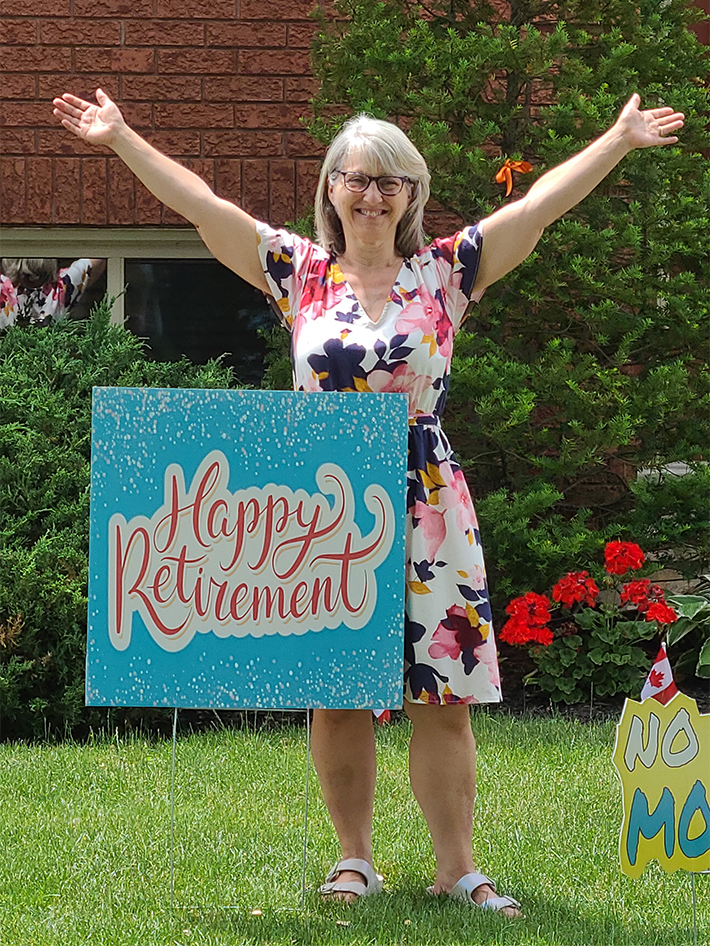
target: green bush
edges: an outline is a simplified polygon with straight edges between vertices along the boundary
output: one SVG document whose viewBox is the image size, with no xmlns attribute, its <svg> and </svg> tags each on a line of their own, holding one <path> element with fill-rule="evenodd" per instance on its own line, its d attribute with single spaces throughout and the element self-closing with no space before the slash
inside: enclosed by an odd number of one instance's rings
<svg viewBox="0 0 710 946">
<path fill-rule="evenodd" d="M 106 301 L 97 307 L 88 322 L 63 322 L 44 328 L 13 327 L 0 335 L 0 629 L 0 721 L 2 737 L 22 737 L 71 728 L 84 717 L 84 673 L 86 641 L 92 386 L 135 386 L 228 388 L 233 380 L 230 370 L 214 362 L 200 368 L 187 362 L 159 363 L 150 361 L 141 342 L 122 327 L 110 324 L 110 306 Z"/>
<path fill-rule="evenodd" d="M 623 537 L 639 543 L 661 563 L 670 562 L 689 579 L 708 565 L 707 446 L 710 436 L 710 288 L 707 277 L 710 171 L 701 151 L 708 146 L 707 54 L 687 25 L 703 15 L 684 0 L 577 0 L 563 5 L 541 0 L 517 0 L 494 8 L 483 0 L 436 0 L 422 8 L 403 0 L 340 0 L 340 21 L 324 22 L 313 48 L 314 71 L 322 82 L 311 130 L 327 143 L 349 112 L 366 111 L 402 124 L 422 152 L 432 170 L 432 196 L 443 208 L 470 223 L 488 215 L 507 200 L 494 176 L 506 158 L 530 161 L 535 171 L 515 178 L 519 197 L 537 176 L 572 155 L 611 124 L 634 90 L 647 108 L 666 103 L 687 114 L 680 145 L 631 153 L 588 198 L 549 229 L 528 261 L 487 291 L 456 343 L 446 425 L 476 497 L 498 617 L 510 597 L 531 589 L 542 590 L 563 572 L 587 568 L 608 538 Z M 681 478 L 667 472 L 673 461 L 686 462 L 690 471 Z"/>
<path fill-rule="evenodd" d="M 710 679 L 710 583 L 706 575 L 693 595 L 673 595 L 668 598 L 669 603 L 679 616 L 678 621 L 671 625 L 667 634 L 667 643 L 670 648 L 675 667 L 690 672 L 703 679 Z"/>
</svg>

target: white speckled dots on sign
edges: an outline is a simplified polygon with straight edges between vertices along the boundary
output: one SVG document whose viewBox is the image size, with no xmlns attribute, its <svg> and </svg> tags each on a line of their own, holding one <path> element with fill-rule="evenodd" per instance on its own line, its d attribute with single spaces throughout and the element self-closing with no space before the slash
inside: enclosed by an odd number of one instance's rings
<svg viewBox="0 0 710 946">
<path fill-rule="evenodd" d="M 95 388 L 93 416 L 90 575 L 86 700 L 89 705 L 162 706 L 225 708 L 380 708 L 400 706 L 402 695 L 407 427 L 406 395 L 113 388 Z"/>
</svg>

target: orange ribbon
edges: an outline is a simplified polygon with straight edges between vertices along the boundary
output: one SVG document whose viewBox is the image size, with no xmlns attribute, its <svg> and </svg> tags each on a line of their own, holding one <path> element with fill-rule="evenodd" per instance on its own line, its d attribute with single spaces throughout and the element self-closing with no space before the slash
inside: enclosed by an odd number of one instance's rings
<svg viewBox="0 0 710 946">
<path fill-rule="evenodd" d="M 495 179 L 496 183 L 506 183 L 506 197 L 510 195 L 513 185 L 513 179 L 512 172 L 515 171 L 522 173 L 528 173 L 533 170 L 533 166 L 527 161 L 513 161 L 507 158 L 505 163 L 497 173 Z"/>
</svg>

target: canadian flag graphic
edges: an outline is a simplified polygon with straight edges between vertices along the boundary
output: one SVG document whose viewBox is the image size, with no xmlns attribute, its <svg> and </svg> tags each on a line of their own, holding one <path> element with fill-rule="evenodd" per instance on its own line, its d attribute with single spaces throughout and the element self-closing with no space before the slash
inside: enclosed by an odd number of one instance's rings
<svg viewBox="0 0 710 946">
<path fill-rule="evenodd" d="M 373 710 L 373 713 L 377 721 L 381 726 L 389 722 L 391 718 L 391 711 L 388 709 L 384 709 L 382 710 Z"/>
<path fill-rule="evenodd" d="M 674 682 L 672 672 L 666 650 L 666 644 L 662 643 L 648 677 L 641 692 L 641 702 L 650 696 L 665 705 L 679 692 Z"/>
</svg>

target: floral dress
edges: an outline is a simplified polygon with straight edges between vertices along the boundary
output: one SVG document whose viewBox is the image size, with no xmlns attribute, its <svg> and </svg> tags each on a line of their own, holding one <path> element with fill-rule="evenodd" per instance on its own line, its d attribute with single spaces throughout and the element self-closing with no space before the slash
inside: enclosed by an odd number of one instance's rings
<svg viewBox="0 0 710 946">
<path fill-rule="evenodd" d="M 408 498 L 404 674 L 404 695 L 407 701 L 438 704 L 497 702 L 502 698 L 483 555 L 476 515 L 464 475 L 439 424 L 446 401 L 454 335 L 463 322 L 469 302 L 481 296 L 472 292 L 481 252 L 481 234 L 472 226 L 449 238 L 437 240 L 404 261 L 379 321 L 370 320 L 339 268 L 336 257 L 308 240 L 258 222 L 257 231 L 261 264 L 284 325 L 291 331 L 295 389 L 307 392 L 403 392 L 409 396 Z"/>
<path fill-rule="evenodd" d="M 78 301 L 88 284 L 91 268 L 91 260 L 87 258 L 74 260 L 68 267 L 60 269 L 57 281 L 32 290 L 14 286 L 10 279 L 0 273 L 0 330 L 18 322 L 35 325 L 44 325 L 64 317 L 68 309 Z"/>
</svg>

